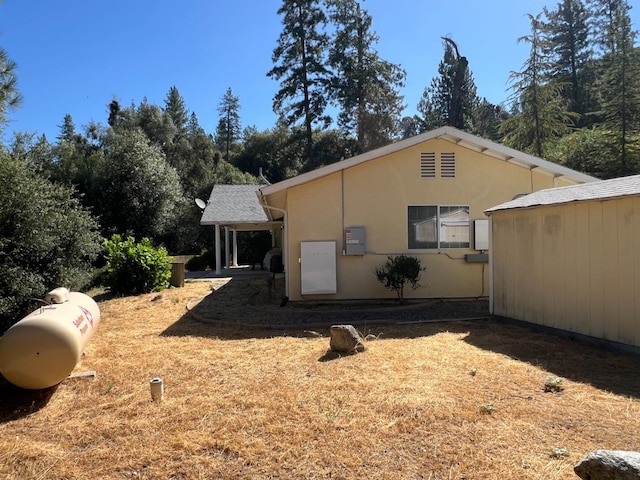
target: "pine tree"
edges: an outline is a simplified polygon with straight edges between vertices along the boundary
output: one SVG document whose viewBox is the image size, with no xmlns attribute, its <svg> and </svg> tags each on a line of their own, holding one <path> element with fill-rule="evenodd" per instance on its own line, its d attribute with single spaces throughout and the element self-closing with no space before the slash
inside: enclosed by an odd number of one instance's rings
<svg viewBox="0 0 640 480">
<path fill-rule="evenodd" d="M 17 65 L 14 61 L 10 59 L 6 51 L 0 47 L 0 133 L 2 133 L 5 124 L 7 120 L 7 113 L 19 107 L 22 102 L 22 97 L 17 86 L 17 77 L 15 72 Z"/>
<path fill-rule="evenodd" d="M 521 72 L 512 72 L 510 77 L 513 82 L 511 88 L 514 92 L 512 98 L 515 115 L 504 121 L 501 125 L 501 132 L 504 136 L 503 140 L 505 144 L 540 157 L 544 156 L 546 142 L 569 132 L 575 116 L 567 111 L 561 94 L 563 85 L 545 82 L 545 75 L 548 70 L 548 56 L 549 46 L 543 34 L 543 25 L 540 18 L 541 14 L 535 16 L 528 14 L 531 24 L 531 34 L 517 39 L 521 42 L 530 43 L 530 54 Z"/>
<path fill-rule="evenodd" d="M 187 124 L 189 119 L 185 102 L 183 98 L 180 94 L 176 86 L 172 86 L 166 95 L 164 111 L 169 115 L 176 129 L 176 133 L 179 137 L 186 133 Z"/>
<path fill-rule="evenodd" d="M 66 114 L 63 119 L 63 123 L 60 127 L 60 133 L 57 138 L 60 141 L 72 141 L 75 135 L 75 125 L 72 118 L 71 114 Z"/>
<path fill-rule="evenodd" d="M 318 0 L 284 0 L 277 13 L 283 17 L 283 28 L 272 56 L 274 67 L 266 74 L 280 82 L 280 88 L 273 100 L 274 112 L 279 115 L 287 126 L 294 126 L 302 119 L 305 144 L 305 159 L 310 159 L 313 144 L 313 127 L 318 124 L 324 129 L 330 124 L 330 118 L 325 113 L 327 104 L 326 89 L 329 77 L 329 72 L 326 65 L 326 53 L 328 37 L 322 30 L 326 23 L 326 17 Z"/>
<path fill-rule="evenodd" d="M 233 95 L 231 88 L 228 88 L 218 107 L 218 112 L 220 116 L 215 135 L 215 143 L 218 149 L 225 152 L 224 159 L 229 162 L 230 158 L 231 152 L 241 138 L 242 133 L 239 113 L 240 107 L 239 98 Z"/>
<path fill-rule="evenodd" d="M 468 66 L 468 61 L 466 57 L 460 55 L 457 45 L 453 40 L 447 37 L 443 37 L 444 51 L 444 56 L 438 67 L 439 76 L 432 79 L 431 85 L 424 90 L 423 95 L 418 105 L 418 110 L 421 115 L 421 131 L 430 130 L 445 125 L 453 126 L 463 130 L 469 130 L 472 124 L 473 108 L 477 101 L 476 86 Z"/>
<path fill-rule="evenodd" d="M 593 104 L 590 102 L 588 86 L 589 78 L 588 62 L 592 59 L 592 50 L 589 44 L 589 28 L 588 24 L 589 14 L 581 0 L 563 0 L 558 5 L 556 10 L 550 11 L 545 8 L 544 13 L 547 18 L 547 22 L 544 27 L 550 51 L 549 76 L 550 81 L 559 84 L 566 84 L 562 91 L 569 110 L 583 116 L 589 111 Z M 581 122 L 584 125 L 586 119 Z"/>
<path fill-rule="evenodd" d="M 594 9 L 595 14 L 593 20 L 595 45 L 599 45 L 603 54 L 600 60 L 597 87 L 600 107 L 599 116 L 601 120 L 600 128 L 605 130 L 616 152 L 616 168 L 610 169 L 618 175 L 628 175 L 640 170 L 640 52 L 634 48 L 636 32 L 632 30 L 629 12 L 631 7 L 626 0 L 591 0 L 590 4 Z"/>
<path fill-rule="evenodd" d="M 340 109 L 338 124 L 346 133 L 356 136 L 361 151 L 369 150 L 388 143 L 398 134 L 403 106 L 399 90 L 404 84 L 406 73 L 398 66 L 381 59 L 373 47 L 380 38 L 371 30 L 372 18 L 360 5 L 357 0 L 327 0 L 326 4 L 329 10 L 329 16 L 334 28 L 334 33 L 329 51 L 329 64 L 333 69 L 331 83 L 331 97 Z"/>
</svg>

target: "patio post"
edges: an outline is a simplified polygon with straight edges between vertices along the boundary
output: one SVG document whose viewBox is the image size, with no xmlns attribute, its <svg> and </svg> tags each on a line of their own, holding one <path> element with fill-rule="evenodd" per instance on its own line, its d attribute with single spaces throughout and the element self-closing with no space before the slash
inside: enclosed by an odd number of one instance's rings
<svg viewBox="0 0 640 480">
<path fill-rule="evenodd" d="M 215 223 L 215 250 L 216 268 L 215 273 L 220 275 L 221 271 L 221 256 L 220 233 L 220 225 Z"/>
<path fill-rule="evenodd" d="M 238 264 L 238 260 L 237 253 L 238 255 L 237 242 L 237 231 L 238 230 L 234 229 L 232 230 L 233 236 L 233 247 L 232 266 L 237 268 Z"/>
<path fill-rule="evenodd" d="M 230 240 L 229 231 L 229 227 L 225 227 L 225 241 L 224 245 L 225 257 L 224 268 L 228 269 L 229 267 L 229 257 L 230 259 L 229 250 Z"/>
</svg>

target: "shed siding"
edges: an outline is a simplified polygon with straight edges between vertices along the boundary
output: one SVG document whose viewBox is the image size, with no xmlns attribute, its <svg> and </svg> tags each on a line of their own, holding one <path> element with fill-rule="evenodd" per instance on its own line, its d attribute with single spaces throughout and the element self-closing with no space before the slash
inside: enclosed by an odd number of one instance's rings
<svg viewBox="0 0 640 480">
<path fill-rule="evenodd" d="M 493 295 L 493 312 L 499 315 L 634 346 L 640 346 L 640 197 L 627 197 L 622 199 L 582 202 L 532 208 L 497 211 L 492 214 Z"/>
</svg>

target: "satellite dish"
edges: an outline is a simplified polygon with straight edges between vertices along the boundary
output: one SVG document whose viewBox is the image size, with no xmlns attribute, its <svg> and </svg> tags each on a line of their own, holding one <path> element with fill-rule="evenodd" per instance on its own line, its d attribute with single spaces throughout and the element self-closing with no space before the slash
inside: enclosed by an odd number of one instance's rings
<svg viewBox="0 0 640 480">
<path fill-rule="evenodd" d="M 203 210 L 206 208 L 206 204 L 203 200 L 199 198 L 195 198 L 195 202 L 198 207 L 202 210 Z"/>
</svg>

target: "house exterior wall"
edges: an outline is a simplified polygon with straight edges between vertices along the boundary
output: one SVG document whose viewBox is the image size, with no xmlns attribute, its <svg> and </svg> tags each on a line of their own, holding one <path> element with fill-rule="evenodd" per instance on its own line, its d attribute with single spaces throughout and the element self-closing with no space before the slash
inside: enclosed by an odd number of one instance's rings
<svg viewBox="0 0 640 480">
<path fill-rule="evenodd" d="M 487 296 L 489 292 L 487 264 L 464 262 L 464 254 L 477 253 L 473 248 L 473 220 L 487 218 L 483 212 L 491 206 L 510 200 L 516 195 L 555 186 L 552 176 L 514 165 L 438 139 L 433 139 L 421 144 L 377 158 L 288 189 L 286 194 L 288 271 L 289 295 L 291 300 L 303 300 L 300 291 L 300 242 L 335 240 L 337 244 L 337 294 L 306 297 L 313 299 L 346 299 L 391 298 L 396 294 L 385 289 L 375 278 L 374 269 L 384 264 L 389 255 L 405 254 L 417 257 L 426 269 L 422 274 L 419 289 L 405 291 L 406 298 L 442 298 Z M 470 248 L 454 249 L 408 249 L 408 210 L 409 205 L 464 205 L 470 207 Z M 420 178 L 420 160 L 422 152 L 435 152 L 437 160 L 441 152 L 456 153 L 456 178 L 440 178 L 438 159 L 436 165 L 437 178 Z M 366 228 L 366 254 L 362 256 L 344 256 L 344 229 L 353 225 Z"/>
<path fill-rule="evenodd" d="M 602 201 L 575 202 L 561 205 L 497 211 L 493 212 L 491 217 L 493 287 L 492 302 L 493 314 L 633 346 L 640 346 L 640 197 L 627 197 Z"/>
</svg>

